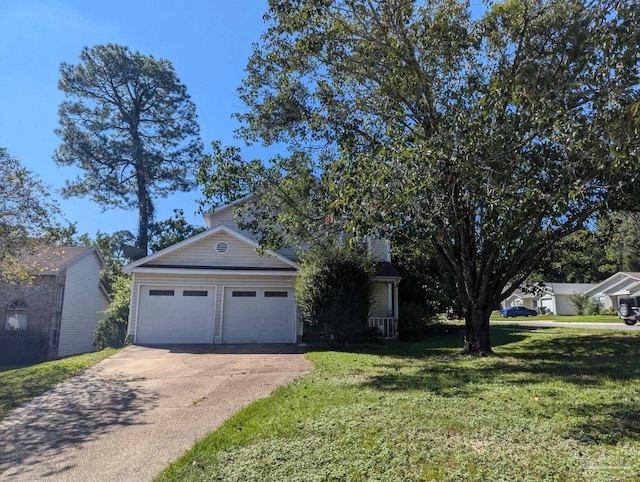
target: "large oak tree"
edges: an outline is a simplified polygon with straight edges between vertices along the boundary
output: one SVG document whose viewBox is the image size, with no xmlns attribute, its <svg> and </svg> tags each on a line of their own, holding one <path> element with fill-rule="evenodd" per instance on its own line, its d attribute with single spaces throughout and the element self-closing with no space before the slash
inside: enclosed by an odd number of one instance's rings
<svg viewBox="0 0 640 482">
<path fill-rule="evenodd" d="M 154 197 L 163 197 L 175 191 L 184 191 L 193 188 L 193 174 L 201 156 L 202 148 L 194 105 L 169 61 L 131 51 L 126 47 L 110 44 L 83 49 L 78 65 L 63 63 L 60 68 L 59 87 L 68 97 L 59 107 L 59 127 L 56 132 L 63 140 L 53 159 L 60 165 L 76 165 L 83 171 L 82 175 L 67 183 L 63 191 L 64 196 L 88 196 L 104 207 L 137 208 L 139 215 L 139 247 L 147 252 L 149 223 L 152 216 Z"/>
<path fill-rule="evenodd" d="M 632 0 L 505 1 L 489 4 L 483 12 L 473 12 L 468 3 L 451 0 L 271 0 L 266 30 L 251 57 L 241 95 L 248 107 L 240 133 L 244 140 L 286 145 L 292 155 L 261 161 L 243 162 L 236 148 L 220 149 L 201 172 L 206 194 L 233 199 L 250 191 L 255 199 L 251 221 L 264 220 L 265 242 L 278 241 L 288 226 L 322 229 L 336 223 L 343 230 L 409 239 L 437 257 L 454 278 L 466 319 L 465 352 L 476 354 L 490 353 L 489 313 L 527 278 L 549 251 L 565 237 L 593 222 L 601 211 L 632 204 L 638 181 L 640 6 Z M 300 203 L 305 194 L 313 201 Z M 320 182 L 309 182 L 315 173 Z"/>
</svg>

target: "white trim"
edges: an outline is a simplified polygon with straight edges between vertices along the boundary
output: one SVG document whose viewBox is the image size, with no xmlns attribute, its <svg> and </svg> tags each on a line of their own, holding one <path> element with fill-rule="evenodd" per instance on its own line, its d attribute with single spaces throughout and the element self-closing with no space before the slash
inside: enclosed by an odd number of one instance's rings
<svg viewBox="0 0 640 482">
<path fill-rule="evenodd" d="M 223 269 L 205 269 L 183 268 L 160 268 L 142 267 L 135 269 L 134 273 L 151 274 L 180 274 L 191 275 L 195 274 L 206 275 L 227 275 L 266 276 L 297 276 L 297 271 L 289 270 L 283 270 L 261 269 L 255 270 L 251 269 L 245 270 Z"/>
<path fill-rule="evenodd" d="M 636 276 L 620 271 L 622 272 L 618 272 L 597 284 L 584 292 L 589 296 L 593 296 L 601 293 L 605 295 L 608 293 L 606 292 L 617 286 L 624 281 L 631 280 L 640 281 Z M 615 277 L 619 279 L 609 286 L 603 289 L 602 287 L 607 285 L 609 282 L 614 281 Z"/>
<path fill-rule="evenodd" d="M 221 232 L 223 232 L 235 238 L 248 244 L 254 248 L 259 248 L 258 244 L 253 240 L 230 228 L 224 225 L 219 225 L 205 231 L 150 255 L 128 264 L 123 267 L 123 271 L 129 273 L 136 271 L 140 266 L 169 254 L 184 247 Z M 271 250 L 265 249 L 265 253 L 275 258 L 292 267 L 298 269 L 298 264 L 291 260 Z"/>
</svg>

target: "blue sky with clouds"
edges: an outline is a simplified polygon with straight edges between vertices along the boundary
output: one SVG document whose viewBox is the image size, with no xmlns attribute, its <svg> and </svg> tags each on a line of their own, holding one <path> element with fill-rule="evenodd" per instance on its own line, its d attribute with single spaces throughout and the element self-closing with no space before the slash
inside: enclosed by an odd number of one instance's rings
<svg viewBox="0 0 640 482">
<path fill-rule="evenodd" d="M 267 0 L 185 0 L 181 2 L 173 0 L 0 0 L 0 145 L 43 179 L 54 192 L 79 172 L 71 167 L 58 167 L 51 158 L 60 141 L 53 131 L 57 126 L 57 107 L 64 98 L 57 86 L 60 62 L 77 63 L 82 47 L 112 42 L 128 46 L 132 50 L 170 60 L 197 107 L 202 139 L 207 147 L 214 138 L 225 144 L 239 144 L 233 138 L 233 131 L 238 125 L 232 114 L 244 109 L 235 89 L 241 84 L 252 43 L 258 40 L 265 27 L 262 17 L 267 8 Z M 74 198 L 59 201 L 67 221 L 76 222 L 80 233 L 112 232 L 121 229 L 135 231 L 137 215 L 134 211 L 109 210 L 105 212 L 88 199 Z M 195 212 L 198 192 L 175 195 L 158 203 L 156 219 L 167 219 L 175 208 L 183 208 L 189 221 L 201 225 L 203 220 Z M 247 158 L 266 155 L 258 145 L 244 151 Z"/>
</svg>

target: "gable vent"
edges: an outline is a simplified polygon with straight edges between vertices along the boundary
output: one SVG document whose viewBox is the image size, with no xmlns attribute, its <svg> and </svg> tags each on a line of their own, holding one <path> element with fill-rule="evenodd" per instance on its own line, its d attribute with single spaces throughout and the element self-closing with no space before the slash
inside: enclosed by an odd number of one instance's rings
<svg viewBox="0 0 640 482">
<path fill-rule="evenodd" d="M 221 241 L 217 243 L 216 242 L 215 249 L 218 254 L 226 254 L 229 250 L 229 244 L 225 241 Z"/>
</svg>

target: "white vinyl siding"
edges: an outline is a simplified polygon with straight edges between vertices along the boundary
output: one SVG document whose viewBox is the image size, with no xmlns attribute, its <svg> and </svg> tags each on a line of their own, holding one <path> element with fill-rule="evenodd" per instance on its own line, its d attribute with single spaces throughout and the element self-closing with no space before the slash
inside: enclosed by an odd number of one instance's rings
<svg viewBox="0 0 640 482">
<path fill-rule="evenodd" d="M 66 269 L 66 280 L 64 290 L 63 307 L 59 339 L 58 356 L 65 356 L 94 350 L 92 343 L 93 332 L 97 324 L 104 317 L 104 311 L 108 305 L 108 301 L 99 285 L 100 264 L 95 254 L 93 253 L 78 260 Z"/>
<path fill-rule="evenodd" d="M 215 212 L 212 217 L 208 221 L 208 227 L 211 228 L 221 225 L 229 227 L 236 231 L 240 231 L 239 227 L 234 219 L 234 207 L 228 207 L 228 208 Z"/>
<path fill-rule="evenodd" d="M 380 261 L 384 261 L 391 262 L 390 256 L 389 245 L 386 240 L 373 238 L 368 238 L 368 252 L 370 257 L 375 260 Z"/>
<path fill-rule="evenodd" d="M 378 282 L 373 284 L 373 290 L 369 313 L 369 317 L 388 317 L 390 312 L 388 288 L 386 283 L 382 283 Z"/>
<path fill-rule="evenodd" d="M 557 315 L 576 315 L 577 313 L 568 295 L 556 295 L 555 299 L 556 303 Z"/>
<path fill-rule="evenodd" d="M 243 241 L 223 232 L 220 232 L 194 243 L 155 259 L 145 264 L 145 266 L 163 265 L 180 266 L 252 267 L 263 268 L 291 268 L 291 266 L 276 258 L 266 255 L 258 256 L 254 248 Z M 223 254 L 216 253 L 216 244 L 222 241 L 226 242 L 229 247 L 228 253 Z"/>
<path fill-rule="evenodd" d="M 138 314 L 138 299 L 140 295 L 140 289 L 141 285 L 166 286 L 168 290 L 172 286 L 190 285 L 191 289 L 195 289 L 199 286 L 216 288 L 214 324 L 214 343 L 220 343 L 222 334 L 221 327 L 223 304 L 223 294 L 224 288 L 242 288 L 259 286 L 263 288 L 279 288 L 284 287 L 293 289 L 295 273 L 290 276 L 283 276 L 273 277 L 247 274 L 243 276 L 231 275 L 217 275 L 205 274 L 201 275 L 181 274 L 168 274 L 134 273 L 132 284 L 132 298 L 130 308 L 128 334 L 135 337 Z M 296 325 L 296 334 L 300 335 L 302 331 L 301 322 Z"/>
</svg>

